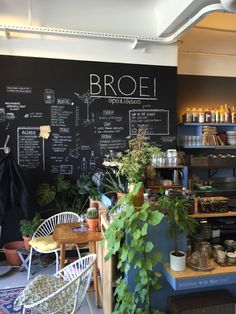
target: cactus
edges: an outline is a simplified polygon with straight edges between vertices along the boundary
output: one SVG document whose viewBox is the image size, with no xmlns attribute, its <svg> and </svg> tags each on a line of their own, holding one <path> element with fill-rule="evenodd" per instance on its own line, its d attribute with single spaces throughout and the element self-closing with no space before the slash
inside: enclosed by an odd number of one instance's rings
<svg viewBox="0 0 236 314">
<path fill-rule="evenodd" d="M 87 209 L 87 218 L 90 219 L 97 219 L 98 217 L 98 212 L 97 208 L 93 207 L 91 207 Z"/>
</svg>

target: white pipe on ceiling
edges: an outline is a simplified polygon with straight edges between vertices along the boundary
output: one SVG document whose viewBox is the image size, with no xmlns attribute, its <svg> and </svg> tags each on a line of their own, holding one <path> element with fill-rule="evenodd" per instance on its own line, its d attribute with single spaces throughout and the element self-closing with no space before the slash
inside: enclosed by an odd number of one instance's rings
<svg viewBox="0 0 236 314">
<path fill-rule="evenodd" d="M 40 27 L 34 26 L 12 25 L 0 25 L 0 31 L 9 32 L 29 33 L 43 35 L 57 35 L 61 36 L 93 38 L 112 39 L 137 41 L 158 43 L 159 44 L 170 44 L 176 42 L 180 36 L 192 26 L 205 16 L 211 12 L 222 11 L 227 12 L 225 8 L 219 3 L 206 6 L 198 11 L 198 12 L 174 32 L 166 37 L 162 36 L 157 37 L 141 36 L 125 34 L 117 34 L 96 32 L 57 28 Z M 28 9 L 29 13 L 29 18 L 31 21 L 31 11 L 30 0 Z"/>
</svg>

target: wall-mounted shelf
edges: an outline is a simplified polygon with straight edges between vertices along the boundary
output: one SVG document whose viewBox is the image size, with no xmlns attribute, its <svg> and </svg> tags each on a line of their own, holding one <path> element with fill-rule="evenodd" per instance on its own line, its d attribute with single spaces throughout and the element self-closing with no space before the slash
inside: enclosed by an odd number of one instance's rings
<svg viewBox="0 0 236 314">
<path fill-rule="evenodd" d="M 164 166 L 153 166 L 157 169 L 179 169 L 187 167 L 186 165 L 179 165 L 171 166 L 168 165 Z"/>
<path fill-rule="evenodd" d="M 193 218 L 207 218 L 224 217 L 231 217 L 236 216 L 236 212 L 230 211 L 229 211 L 225 213 L 213 213 L 215 212 L 209 213 L 197 213 L 191 214 L 189 215 Z"/>
<path fill-rule="evenodd" d="M 185 270 L 177 272 L 170 269 L 168 262 L 163 265 L 163 272 L 164 276 L 174 290 L 183 290 L 196 289 L 208 287 L 212 287 L 230 284 L 236 284 L 236 269 L 235 265 L 231 266 L 223 267 L 212 261 L 213 265 L 214 265 L 214 269 L 207 271 L 196 271 L 187 266 Z"/>
<path fill-rule="evenodd" d="M 236 146 L 234 145 L 223 145 L 219 146 L 203 145 L 194 145 L 188 146 L 190 145 L 185 145 L 180 148 L 189 149 L 225 149 L 223 150 L 227 149 L 231 150 L 232 149 L 236 149 Z"/>
<path fill-rule="evenodd" d="M 236 123 L 180 123 L 177 125 L 182 126 L 208 126 L 232 126 L 236 127 Z"/>
</svg>

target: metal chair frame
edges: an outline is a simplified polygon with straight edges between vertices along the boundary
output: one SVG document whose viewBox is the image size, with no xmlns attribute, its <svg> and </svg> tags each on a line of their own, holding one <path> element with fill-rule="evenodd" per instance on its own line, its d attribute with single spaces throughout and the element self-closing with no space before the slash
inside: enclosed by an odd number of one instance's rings
<svg viewBox="0 0 236 314">
<path fill-rule="evenodd" d="M 63 213 L 56 214 L 45 220 L 36 230 L 32 237 L 32 239 L 39 237 L 42 237 L 47 236 L 52 234 L 57 224 L 76 222 L 80 222 L 80 220 L 81 220 L 79 215 L 73 212 L 61 212 Z M 55 253 L 56 257 L 56 271 L 60 270 L 59 269 L 59 256 L 58 252 L 60 251 L 60 247 L 57 248 L 52 250 L 43 251 L 31 246 L 29 258 L 27 280 L 29 280 L 31 272 L 31 267 L 33 251 L 34 250 L 40 253 L 48 254 L 51 253 Z M 79 257 L 81 257 L 79 249 L 77 245 L 76 246 L 77 252 Z"/>
<path fill-rule="evenodd" d="M 31 309 L 34 313 L 38 311 L 37 308 L 41 306 L 46 302 L 48 306 L 47 314 L 57 313 L 61 313 L 66 312 L 66 308 L 69 302 L 73 302 L 73 309 L 71 314 L 76 313 L 80 308 L 86 296 L 86 293 L 88 289 L 90 284 L 93 266 L 96 260 L 96 254 L 89 254 L 84 257 L 79 259 L 65 267 L 61 270 L 57 272 L 52 276 L 59 278 L 61 278 L 65 281 L 65 285 L 53 293 L 46 297 L 32 304 L 24 304 L 23 312 L 21 313 L 26 313 L 26 309 Z M 59 309 L 55 310 L 55 302 L 57 301 L 64 305 Z M 42 309 L 39 309 L 39 313 L 47 313 L 42 311 Z M 66 293 L 67 289 L 70 293 Z M 73 291 L 71 294 L 71 289 Z M 65 300 L 65 295 L 67 296 Z"/>
</svg>

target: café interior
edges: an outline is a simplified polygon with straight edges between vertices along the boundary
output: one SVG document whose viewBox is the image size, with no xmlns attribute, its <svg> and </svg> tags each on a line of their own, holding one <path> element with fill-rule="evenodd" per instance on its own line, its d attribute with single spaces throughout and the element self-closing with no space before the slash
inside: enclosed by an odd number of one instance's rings
<svg viewBox="0 0 236 314">
<path fill-rule="evenodd" d="M 0 0 L 0 186 L 0 313 L 105 313 L 138 314 L 165 313 L 170 314 L 219 313 L 236 314 L 236 136 L 236 0 L 170 0 L 74 1 Z"/>
</svg>

